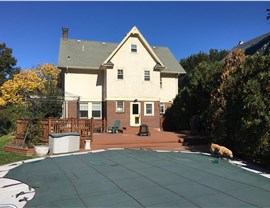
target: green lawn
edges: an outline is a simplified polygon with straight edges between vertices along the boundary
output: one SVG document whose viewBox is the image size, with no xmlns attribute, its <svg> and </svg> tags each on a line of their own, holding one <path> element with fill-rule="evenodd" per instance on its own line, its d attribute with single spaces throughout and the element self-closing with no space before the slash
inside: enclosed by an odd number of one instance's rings
<svg viewBox="0 0 270 208">
<path fill-rule="evenodd" d="M 34 158 L 33 156 L 27 156 L 13 153 L 5 152 L 4 149 L 4 145 L 8 143 L 11 139 L 11 137 L 10 135 L 7 135 L 0 137 L 0 165 L 2 165 L 18 161 Z"/>
</svg>

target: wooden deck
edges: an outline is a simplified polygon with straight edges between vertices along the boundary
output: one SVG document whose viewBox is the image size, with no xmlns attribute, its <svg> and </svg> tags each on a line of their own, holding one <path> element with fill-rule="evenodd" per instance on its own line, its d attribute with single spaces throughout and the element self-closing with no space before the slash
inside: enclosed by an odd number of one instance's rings
<svg viewBox="0 0 270 208">
<path fill-rule="evenodd" d="M 190 132 L 181 132 L 177 133 L 173 132 L 158 131 L 151 128 L 151 136 L 138 136 L 135 132 L 123 133 L 109 134 L 111 133 L 93 133 L 94 140 L 91 144 L 91 150 L 95 150 L 117 148 L 138 148 L 156 150 L 184 151 L 194 151 L 209 152 L 209 144 L 186 144 L 182 141 L 186 138 L 192 139 Z M 80 151 L 85 151 L 83 147 Z"/>
<path fill-rule="evenodd" d="M 126 130 L 122 130 L 115 134 L 107 133 L 94 133 L 95 128 L 100 127 L 100 122 L 96 123 L 96 121 L 92 119 L 49 119 L 45 120 L 39 120 L 43 126 L 43 132 L 42 143 L 48 143 L 49 135 L 51 133 L 79 132 L 81 136 L 80 139 L 80 145 L 81 151 L 86 151 L 84 148 L 85 144 L 85 140 L 92 140 L 91 145 L 91 150 L 107 149 L 114 148 L 138 148 L 158 150 L 185 151 L 183 150 L 194 151 L 199 151 L 208 152 L 209 148 L 208 143 L 207 144 L 208 139 L 202 136 L 198 135 L 193 135 L 193 133 L 187 131 L 177 132 L 169 132 L 161 131 L 158 129 L 150 129 L 151 136 L 137 136 L 139 128 L 129 128 Z M 26 120 L 18 120 L 17 132 L 16 137 L 16 144 L 21 144 L 23 140 L 25 131 L 27 127 L 28 121 Z"/>
<path fill-rule="evenodd" d="M 71 118 L 73 119 L 45 119 L 38 121 L 42 124 L 43 132 L 41 140 L 44 143 L 48 143 L 50 133 L 58 133 L 75 132 L 79 132 L 80 134 L 80 146 L 83 147 L 85 139 L 88 139 L 93 140 L 94 121 L 93 119 L 77 119 Z M 29 120 L 25 119 L 25 120 L 21 119 L 17 121 L 16 142 L 16 144 L 22 144 L 23 140 L 24 139 L 26 130 L 29 124 Z"/>
</svg>

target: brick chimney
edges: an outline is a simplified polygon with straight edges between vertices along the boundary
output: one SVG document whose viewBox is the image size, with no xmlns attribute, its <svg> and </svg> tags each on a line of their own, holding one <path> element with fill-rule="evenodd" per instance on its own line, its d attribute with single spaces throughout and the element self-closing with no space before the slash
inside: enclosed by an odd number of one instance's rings
<svg viewBox="0 0 270 208">
<path fill-rule="evenodd" d="M 67 40 L 68 38 L 68 28 L 64 28 L 63 26 L 62 31 L 62 38 L 63 40 Z"/>
</svg>

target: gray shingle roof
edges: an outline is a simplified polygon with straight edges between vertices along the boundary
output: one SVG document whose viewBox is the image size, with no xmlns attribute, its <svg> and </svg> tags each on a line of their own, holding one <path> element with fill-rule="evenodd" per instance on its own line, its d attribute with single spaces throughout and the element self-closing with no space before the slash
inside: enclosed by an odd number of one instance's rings
<svg viewBox="0 0 270 208">
<path fill-rule="evenodd" d="M 58 65 L 61 69 L 61 67 L 68 67 L 95 68 L 99 68 L 118 45 L 118 43 L 103 42 L 82 40 L 70 39 L 65 40 L 61 39 L 60 44 L 59 54 L 58 61 Z M 168 48 L 166 47 L 152 47 L 154 51 L 159 58 L 166 67 L 162 72 L 171 73 L 179 73 L 181 74 L 186 73 L 185 71 Z"/>
<path fill-rule="evenodd" d="M 244 50 L 246 55 L 252 55 L 258 51 L 261 51 L 263 53 L 265 52 L 268 47 L 269 49 L 270 37 L 270 32 L 267 33 L 262 35 L 248 41 L 238 45 L 233 48 L 233 49 L 238 48 Z"/>
<path fill-rule="evenodd" d="M 176 72 L 181 73 L 181 74 L 186 73 L 182 66 L 178 63 L 176 59 L 172 53 L 169 49 L 170 48 L 164 47 L 152 47 L 154 51 L 159 58 L 162 62 L 166 68 L 161 72 L 168 72 L 168 73 L 172 72 Z"/>
<path fill-rule="evenodd" d="M 80 67 L 99 68 L 101 65 L 111 53 L 117 46 L 119 44 L 113 43 L 104 42 L 90 41 L 71 39 L 69 39 L 65 40 L 61 39 L 60 43 L 60 47 L 58 61 L 58 66 L 61 67 L 69 66 L 70 67 Z"/>
</svg>

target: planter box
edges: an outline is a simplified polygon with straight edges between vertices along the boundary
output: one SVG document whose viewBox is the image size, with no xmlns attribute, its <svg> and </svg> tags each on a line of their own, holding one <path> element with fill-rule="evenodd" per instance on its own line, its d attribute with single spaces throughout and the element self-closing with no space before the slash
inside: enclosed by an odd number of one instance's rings
<svg viewBox="0 0 270 208">
<path fill-rule="evenodd" d="M 73 133 L 53 133 L 49 134 L 49 142 L 50 152 L 54 154 L 68 153 L 72 152 L 76 152 L 80 150 L 80 134 L 75 132 Z"/>
<path fill-rule="evenodd" d="M 34 155 L 35 151 L 34 148 L 25 148 L 14 145 L 5 145 L 4 147 L 4 151 L 9 152 L 20 154 L 21 154 L 25 155 L 30 156 Z"/>
<path fill-rule="evenodd" d="M 35 153 L 37 156 L 46 156 L 47 155 L 49 151 L 49 147 L 44 145 L 36 145 L 35 147 L 34 145 Z"/>
</svg>

